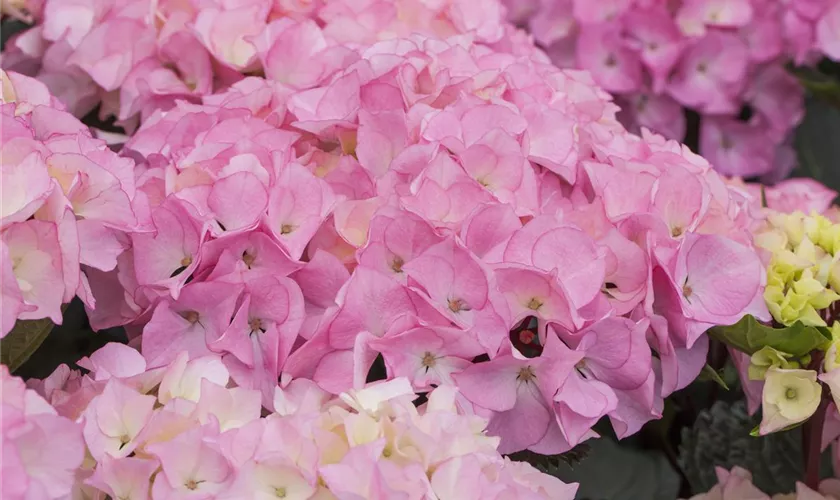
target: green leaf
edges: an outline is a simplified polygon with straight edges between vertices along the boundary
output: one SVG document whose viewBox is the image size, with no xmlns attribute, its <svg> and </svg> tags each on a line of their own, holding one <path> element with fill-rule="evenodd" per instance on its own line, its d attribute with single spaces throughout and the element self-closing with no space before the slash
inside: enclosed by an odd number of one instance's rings
<svg viewBox="0 0 840 500">
<path fill-rule="evenodd" d="M 835 140 L 840 136 L 840 109 L 828 105 L 820 99 L 812 97 L 806 100 L 806 111 L 803 121 L 797 128 L 795 134 L 795 148 L 797 153 L 798 167 L 793 171 L 794 176 L 803 176 L 813 178 L 825 184 L 835 190 L 840 190 L 840 169 L 836 168 L 840 158 L 840 141 Z"/>
<path fill-rule="evenodd" d="M 708 333 L 715 338 L 741 351 L 751 355 L 765 346 L 769 346 L 779 351 L 795 356 L 803 356 L 820 347 L 824 346 L 831 338 L 826 329 L 805 325 L 799 322 L 784 328 L 774 328 L 761 324 L 752 315 L 747 315 L 734 325 L 713 327 Z"/>
<path fill-rule="evenodd" d="M 728 391 L 729 387 L 728 386 L 722 377 L 720 373 L 707 363 L 703 368 L 698 378 L 702 381 L 712 381 L 718 384 L 719 386 Z"/>
<path fill-rule="evenodd" d="M 48 319 L 41 319 L 39 320 L 19 320 L 12 329 L 0 342 L 0 362 L 8 367 L 10 372 L 14 372 L 20 366 L 33 354 L 46 338 L 55 325 Z"/>
<path fill-rule="evenodd" d="M 812 67 L 794 67 L 789 69 L 791 73 L 795 76 L 802 86 L 808 90 L 813 95 L 835 106 L 840 106 L 840 82 L 831 76 L 823 73 Z"/>
<path fill-rule="evenodd" d="M 586 443 L 580 443 L 571 450 L 565 453 L 556 455 L 544 455 L 533 452 L 529 450 L 524 450 L 508 455 L 511 460 L 528 462 L 535 467 L 545 472 L 564 464 L 570 468 L 573 468 L 587 458 L 590 452 L 590 446 Z"/>
<path fill-rule="evenodd" d="M 660 451 L 648 450 L 630 447 L 625 440 L 620 444 L 608 438 L 600 438 L 586 441 L 590 448 L 589 457 L 573 468 L 562 463 L 546 472 L 568 483 L 579 482 L 579 488 L 576 499 L 623 499 L 672 500 L 679 497 L 680 477 L 677 472 L 670 464 L 665 454 Z"/>
<path fill-rule="evenodd" d="M 801 429 L 755 437 L 750 436 L 751 429 L 757 434 L 757 425 L 761 420 L 760 412 L 750 416 L 745 399 L 732 402 L 718 400 L 709 408 L 700 411 L 691 425 L 681 428 L 678 455 L 678 463 L 695 494 L 709 491 L 718 481 L 715 471 L 716 466 L 729 469 L 738 465 L 752 472 L 754 485 L 768 495 L 792 492 L 796 487 L 796 482 L 803 478 L 802 441 Z M 831 451 L 823 453 L 822 477 L 833 477 L 831 465 Z"/>
</svg>

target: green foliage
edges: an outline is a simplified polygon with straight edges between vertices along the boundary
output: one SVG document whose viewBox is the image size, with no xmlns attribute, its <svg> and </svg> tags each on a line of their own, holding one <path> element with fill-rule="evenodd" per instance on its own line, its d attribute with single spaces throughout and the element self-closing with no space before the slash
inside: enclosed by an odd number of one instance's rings
<svg viewBox="0 0 840 500">
<path fill-rule="evenodd" d="M 29 358 L 34 353 L 47 337 L 54 325 L 49 319 L 40 319 L 42 320 L 18 321 L 13 328 L 0 342 L 0 362 L 8 367 L 12 373 Z"/>
<path fill-rule="evenodd" d="M 718 401 L 709 409 L 701 412 L 692 427 L 683 428 L 681 438 L 678 461 L 695 494 L 708 491 L 718 482 L 715 473 L 715 466 L 729 469 L 737 465 L 752 472 L 755 485 L 769 495 L 794 492 L 796 481 L 801 480 L 803 472 L 801 442 L 801 429 L 797 428 L 760 437 L 751 437 L 750 432 L 760 419 L 756 416 L 749 416 L 744 401 L 732 403 Z M 830 458 L 826 453 L 824 464 L 825 474 L 831 473 Z"/>
<path fill-rule="evenodd" d="M 673 500 L 679 496 L 680 477 L 662 452 L 638 449 L 632 438 L 617 442 L 610 438 L 603 437 L 587 441 L 588 449 L 586 458 L 572 467 L 562 461 L 545 471 L 567 483 L 579 482 L 579 490 L 576 498 L 580 500 Z"/>
<path fill-rule="evenodd" d="M 535 467 L 544 472 L 549 472 L 559 467 L 564 464 L 571 468 L 573 468 L 584 460 L 589 456 L 591 449 L 587 443 L 582 443 L 571 450 L 565 453 L 557 455 L 544 455 L 533 452 L 529 450 L 525 450 L 508 455 L 511 460 L 528 462 Z"/>
<path fill-rule="evenodd" d="M 798 357 L 804 356 L 815 349 L 822 347 L 830 340 L 830 335 L 826 329 L 812 326 L 807 326 L 799 322 L 785 328 L 774 328 L 761 324 L 752 315 L 747 315 L 734 325 L 715 327 L 709 330 L 709 334 L 724 343 L 750 355 L 764 347 L 768 346 L 782 352 Z"/>
<path fill-rule="evenodd" d="M 793 174 L 797 176 L 813 178 L 825 184 L 832 189 L 840 191 L 840 171 L 837 167 L 840 160 L 840 143 L 837 139 L 840 135 L 840 107 L 829 105 L 824 99 L 813 97 L 806 100 L 806 111 L 803 121 L 796 130 L 795 137 L 795 146 L 799 165 Z"/>
<path fill-rule="evenodd" d="M 712 381 L 718 384 L 719 386 L 728 391 L 729 387 L 724 380 L 721 372 L 716 371 L 713 367 L 708 364 L 706 364 L 699 375 L 698 380 L 703 381 Z"/>
<path fill-rule="evenodd" d="M 788 69 L 797 79 L 803 87 L 813 96 L 834 106 L 840 107 L 840 82 L 832 75 L 827 74 L 814 67 L 792 67 Z"/>
</svg>

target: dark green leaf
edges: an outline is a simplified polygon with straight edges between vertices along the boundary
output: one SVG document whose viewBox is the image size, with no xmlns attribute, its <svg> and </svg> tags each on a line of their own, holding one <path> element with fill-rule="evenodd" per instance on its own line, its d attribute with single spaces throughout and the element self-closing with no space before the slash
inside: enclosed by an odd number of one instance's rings
<svg viewBox="0 0 840 500">
<path fill-rule="evenodd" d="M 586 459 L 590 452 L 590 446 L 586 443 L 581 443 L 571 450 L 565 453 L 557 455 L 544 455 L 533 452 L 529 450 L 525 450 L 508 455 L 511 460 L 527 462 L 544 472 L 557 468 L 562 464 L 566 464 L 570 468 L 572 468 Z"/>
<path fill-rule="evenodd" d="M 52 329 L 54 325 L 49 319 L 39 319 L 41 320 L 18 321 L 13 328 L 0 342 L 0 362 L 8 367 L 12 373 L 31 356 L 42 343 Z"/>
<path fill-rule="evenodd" d="M 750 355 L 764 347 L 769 346 L 779 351 L 795 356 L 803 356 L 817 348 L 824 346 L 831 338 L 824 329 L 804 325 L 798 322 L 791 326 L 783 328 L 774 328 L 759 323 L 754 317 L 747 315 L 734 325 L 715 327 L 709 330 L 710 335 L 735 348 Z"/>
<path fill-rule="evenodd" d="M 837 139 L 840 135 L 840 108 L 828 105 L 818 98 L 809 98 L 806 102 L 806 111 L 803 121 L 796 130 L 795 137 L 795 146 L 799 165 L 794 172 L 794 176 L 804 176 L 813 178 L 825 184 L 835 190 L 840 190 L 840 169 L 836 168 L 840 160 L 840 143 Z"/>
<path fill-rule="evenodd" d="M 762 418 L 759 414 L 750 415 L 745 401 L 741 400 L 733 403 L 722 401 L 715 402 L 710 409 L 702 410 L 690 426 L 682 428 L 680 437 L 678 462 L 694 493 L 706 492 L 718 483 L 715 471 L 716 466 L 728 469 L 737 466 L 748 469 L 753 475 L 754 485 L 769 495 L 794 491 L 796 482 L 802 478 L 803 470 L 801 429 L 777 432 L 766 436 L 752 437 L 750 433 Z M 830 450 L 823 454 L 823 477 L 830 477 L 832 473 Z"/>
<path fill-rule="evenodd" d="M 4 49 L 10 38 L 15 35 L 30 28 L 31 26 L 21 21 L 10 18 L 5 18 L 0 25 L 0 50 Z"/>
<path fill-rule="evenodd" d="M 702 370 L 698 378 L 702 381 L 712 381 L 718 384 L 719 386 L 728 391 L 729 387 L 728 386 L 722 377 L 713 367 L 708 364 L 706 364 Z"/>
<path fill-rule="evenodd" d="M 607 437 L 586 441 L 590 448 L 589 456 L 573 469 L 563 463 L 547 472 L 567 483 L 578 482 L 579 488 L 576 498 L 591 500 L 619 499 L 648 500 L 672 500 L 679 497 L 680 477 L 663 453 L 657 451 L 640 449 L 632 447 L 624 440 L 620 444 Z"/>
<path fill-rule="evenodd" d="M 814 96 L 836 106 L 840 106 L 840 82 L 831 76 L 823 73 L 812 67 L 796 67 L 789 69 L 799 81 L 802 86 L 810 92 Z"/>
</svg>

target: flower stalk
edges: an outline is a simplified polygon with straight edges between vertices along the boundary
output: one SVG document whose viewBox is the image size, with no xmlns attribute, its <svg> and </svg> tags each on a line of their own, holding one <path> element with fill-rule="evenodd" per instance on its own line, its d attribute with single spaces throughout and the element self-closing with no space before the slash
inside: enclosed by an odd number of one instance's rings
<svg viewBox="0 0 840 500">
<path fill-rule="evenodd" d="M 815 490 L 819 487 L 823 429 L 830 396 L 828 387 L 820 381 L 823 389 L 820 403 L 815 413 L 803 425 L 802 433 L 803 445 L 804 474 L 803 482 L 810 488 Z M 824 352 L 817 350 L 813 355 L 809 369 L 818 370 L 824 358 Z"/>
</svg>

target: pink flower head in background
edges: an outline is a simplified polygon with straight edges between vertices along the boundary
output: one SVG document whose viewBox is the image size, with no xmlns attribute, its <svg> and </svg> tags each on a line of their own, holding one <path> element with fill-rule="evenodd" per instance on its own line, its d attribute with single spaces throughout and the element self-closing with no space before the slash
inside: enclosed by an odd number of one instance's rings
<svg viewBox="0 0 840 500">
<path fill-rule="evenodd" d="M 598 84 L 615 95 L 624 109 L 620 119 L 632 132 L 644 127 L 676 140 L 682 140 L 686 131 L 686 119 L 680 106 L 700 114 L 699 152 L 719 171 L 727 176 L 760 177 L 771 183 L 784 178 L 791 172 L 792 132 L 803 116 L 804 92 L 794 76 L 785 69 L 785 64 L 812 65 L 822 57 L 840 60 L 838 37 L 840 3 L 833 0 L 810 2 L 784 2 L 757 0 L 681 0 L 673 2 L 632 0 L 585 2 L 566 0 L 505 0 L 510 21 L 529 30 L 557 66 L 588 70 Z"/>
</svg>

